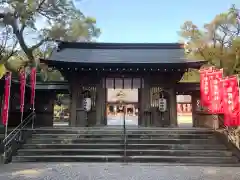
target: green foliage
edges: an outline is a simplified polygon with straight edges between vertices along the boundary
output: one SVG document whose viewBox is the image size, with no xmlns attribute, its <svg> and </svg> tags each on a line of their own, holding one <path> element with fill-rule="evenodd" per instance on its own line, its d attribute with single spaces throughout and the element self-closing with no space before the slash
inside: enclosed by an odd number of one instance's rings
<svg viewBox="0 0 240 180">
<path fill-rule="evenodd" d="M 4 59 L 4 65 L 7 61 L 6 67 L 11 70 L 16 70 L 20 68 L 17 66 L 39 66 L 38 59 L 47 57 L 51 53 L 53 46 L 52 41 L 56 40 L 75 41 L 81 41 L 79 40 L 90 41 L 95 40 L 100 34 L 100 29 L 96 27 L 96 19 L 84 16 L 83 13 L 74 6 L 73 0 L 9 0 L 4 2 L 5 11 L 0 11 L 0 28 L 4 28 L 8 29 L 9 37 L 13 37 L 9 40 L 15 39 L 21 50 L 25 54 L 15 58 L 9 59 L 13 54 Z M 3 47 L 4 51 L 9 50 L 5 47 Z M 51 72 L 47 72 L 44 74 L 51 74 Z M 25 61 L 21 59 L 25 57 Z M 1 62 L 3 58 L 0 58 Z M 48 68 L 43 69 L 47 70 Z"/>
<path fill-rule="evenodd" d="M 96 27 L 96 21 L 95 19 L 90 17 L 82 18 L 80 16 L 73 19 L 66 23 L 68 24 L 62 23 L 60 23 L 56 22 L 51 28 L 48 32 L 49 36 L 53 38 L 54 39 L 60 39 L 64 41 L 91 41 L 98 37 L 100 34 L 100 29 Z"/>
<path fill-rule="evenodd" d="M 0 64 L 0 79 L 3 77 L 6 72 L 6 68 L 5 68 L 4 64 Z"/>
<path fill-rule="evenodd" d="M 200 81 L 200 77 L 198 71 L 199 70 L 193 69 L 189 69 L 188 72 L 185 72 L 181 80 L 179 81 L 182 82 L 198 82 Z"/>
<path fill-rule="evenodd" d="M 240 18 L 239 11 L 234 5 L 226 12 L 218 15 L 209 23 L 204 25 L 204 28 L 201 29 L 198 27 L 191 21 L 187 21 L 183 24 L 179 33 L 183 41 L 187 43 L 185 47 L 188 53 L 187 56 L 188 58 L 198 60 L 206 60 L 208 63 L 208 65 L 212 65 L 218 68 L 223 68 L 225 75 L 235 74 L 240 72 L 240 63 L 239 59 L 240 55 Z M 197 72 L 194 76 L 199 76 Z"/>
<path fill-rule="evenodd" d="M 12 36 L 11 31 L 11 29 L 6 26 L 3 25 L 1 28 L 0 35 L 0 79 L 2 78 L 7 71 L 6 68 L 6 64 L 9 59 L 14 55 L 16 54 L 16 44 L 17 44 L 15 40 Z"/>
</svg>

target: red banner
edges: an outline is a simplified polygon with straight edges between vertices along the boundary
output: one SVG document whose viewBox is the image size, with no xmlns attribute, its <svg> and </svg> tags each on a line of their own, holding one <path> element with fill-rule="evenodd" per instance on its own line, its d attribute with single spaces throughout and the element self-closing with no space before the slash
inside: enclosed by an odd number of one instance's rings
<svg viewBox="0 0 240 180">
<path fill-rule="evenodd" d="M 239 102 L 239 94 L 238 79 L 236 76 L 233 76 L 225 78 L 222 80 L 223 86 L 223 100 L 224 118 L 224 122 L 225 126 L 238 126 L 240 125 L 239 107 L 240 109 Z"/>
<path fill-rule="evenodd" d="M 24 70 L 21 70 L 20 73 L 20 110 L 23 114 L 24 109 L 25 99 L 25 92 L 26 78 L 26 74 Z"/>
<path fill-rule="evenodd" d="M 212 72 L 210 72 L 208 73 L 209 77 L 209 87 L 210 92 L 209 94 L 210 96 L 209 101 L 210 99 L 209 111 L 212 113 L 216 114 L 223 113 L 222 102 L 223 94 L 222 90 L 223 90 L 221 81 L 223 77 L 223 71 L 222 69 L 220 70 L 215 70 Z"/>
<path fill-rule="evenodd" d="M 35 94 L 36 80 L 36 68 L 32 68 L 31 73 L 31 101 L 30 102 L 34 109 L 35 101 Z"/>
<path fill-rule="evenodd" d="M 201 105 L 207 108 L 208 110 L 211 104 L 210 97 L 211 99 L 210 90 L 210 84 L 209 73 L 213 71 L 213 68 L 207 68 L 209 69 L 204 69 L 200 70 L 200 87 L 201 101 Z"/>
<path fill-rule="evenodd" d="M 8 72 L 5 76 L 5 83 L 4 98 L 4 102 L 2 112 L 2 121 L 3 125 L 7 125 L 8 119 L 9 103 L 10 99 L 11 81 L 11 72 Z"/>
</svg>

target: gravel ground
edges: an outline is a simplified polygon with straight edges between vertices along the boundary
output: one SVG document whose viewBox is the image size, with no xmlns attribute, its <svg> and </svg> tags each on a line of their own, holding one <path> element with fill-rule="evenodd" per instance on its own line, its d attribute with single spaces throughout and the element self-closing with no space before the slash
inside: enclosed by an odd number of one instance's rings
<svg viewBox="0 0 240 180">
<path fill-rule="evenodd" d="M 12 164 L 4 165 L 0 167 L 0 180 L 240 180 L 240 168 L 236 167 L 205 167 L 191 166 L 193 167 L 185 166 L 169 166 L 157 164 L 152 165 L 148 164 L 139 164 L 101 163 L 46 163 L 48 164 L 40 163 L 25 163 L 23 164 Z"/>
</svg>

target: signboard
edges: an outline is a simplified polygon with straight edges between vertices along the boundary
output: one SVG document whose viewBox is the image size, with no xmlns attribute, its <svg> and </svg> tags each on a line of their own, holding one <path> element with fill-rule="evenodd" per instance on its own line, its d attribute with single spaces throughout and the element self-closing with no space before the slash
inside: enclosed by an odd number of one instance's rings
<svg viewBox="0 0 240 180">
<path fill-rule="evenodd" d="M 130 102 L 132 103 L 136 102 L 137 104 L 138 100 L 138 89 L 108 89 L 107 92 L 107 102 L 112 102 L 112 103 L 121 101 L 126 103 Z"/>
</svg>

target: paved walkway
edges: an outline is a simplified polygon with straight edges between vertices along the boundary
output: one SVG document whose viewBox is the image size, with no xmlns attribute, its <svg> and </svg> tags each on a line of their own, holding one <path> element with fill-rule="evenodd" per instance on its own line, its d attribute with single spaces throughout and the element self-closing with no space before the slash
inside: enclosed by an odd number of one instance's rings
<svg viewBox="0 0 240 180">
<path fill-rule="evenodd" d="M 186 166 L 167 166 L 155 164 L 154 165 L 138 164 L 130 164 L 126 165 L 118 163 L 50 163 L 34 163 L 36 164 L 28 163 L 23 164 L 11 164 L 0 166 L 0 180 L 240 180 L 240 168 L 234 167 L 200 167 L 194 166 L 190 167 Z"/>
</svg>

